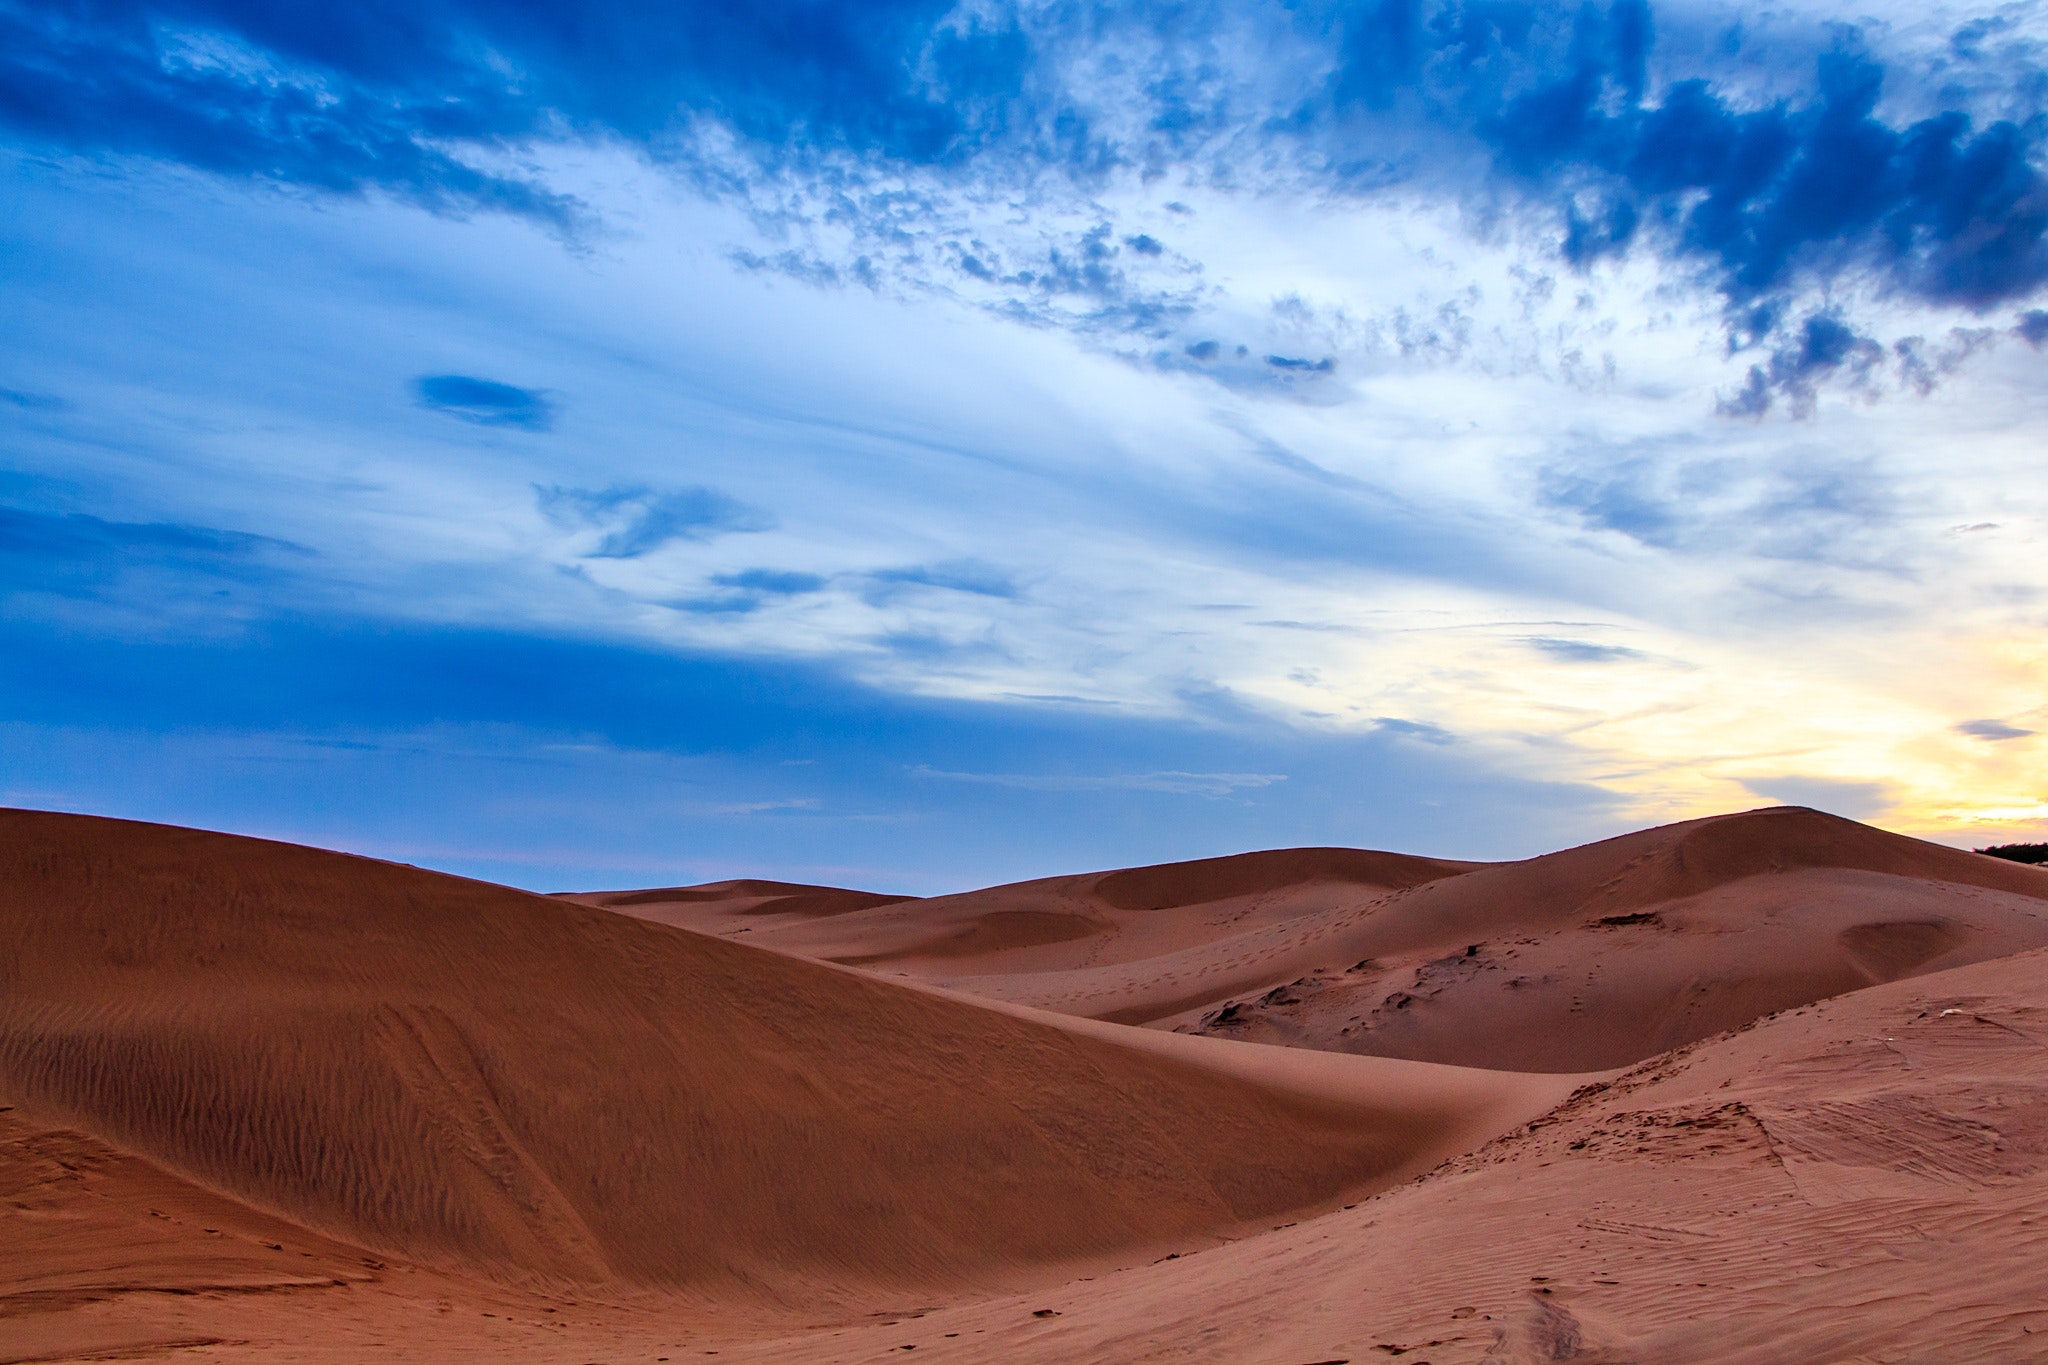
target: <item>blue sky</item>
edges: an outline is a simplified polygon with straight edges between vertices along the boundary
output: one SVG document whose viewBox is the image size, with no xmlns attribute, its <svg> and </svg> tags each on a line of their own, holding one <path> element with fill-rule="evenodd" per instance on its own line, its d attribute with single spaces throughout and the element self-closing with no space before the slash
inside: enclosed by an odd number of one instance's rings
<svg viewBox="0 0 2048 1365">
<path fill-rule="evenodd" d="M 2042 381 L 2048 370 L 2047 19 L 2033 6 L 1746 7 L 1476 3 L 549 5 L 0 4 L 0 289 L 1 800 L 269 833 L 548 888 L 770 874 L 922 892 L 1078 868 L 1308 842 L 1510 857 L 1667 819 L 1790 799 L 1961 844 L 2048 833 Z"/>
</svg>

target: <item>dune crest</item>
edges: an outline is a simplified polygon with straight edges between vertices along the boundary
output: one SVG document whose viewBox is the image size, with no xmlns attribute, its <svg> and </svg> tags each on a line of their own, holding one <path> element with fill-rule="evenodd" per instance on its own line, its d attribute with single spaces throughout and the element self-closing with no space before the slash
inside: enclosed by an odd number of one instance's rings
<svg viewBox="0 0 2048 1365">
<path fill-rule="evenodd" d="M 937 982 L 962 992 L 1088 1017 L 1277 1044 L 1490 1068 L 1567 1073 L 1622 1066 L 1771 1013 L 1881 982 L 2048 945 L 2048 871 L 1912 840 L 1804 808 L 1778 807 L 1669 825 L 1511 864 L 1451 864 L 1337 850 L 1297 850 L 1030 883 L 762 928 L 749 941 Z M 1182 905 L 1129 914 L 1127 929 L 1099 892 L 1104 884 L 1168 888 Z M 1030 939 L 1003 929 L 1028 914 L 1088 919 L 1100 933 Z M 698 909 L 705 928 L 728 933 L 711 901 Z"/>
<path fill-rule="evenodd" d="M 778 915 L 774 904 L 722 890 L 733 883 L 654 891 L 571 893 L 564 898 L 722 935 L 750 934 L 752 942 L 834 962 L 895 967 L 915 976 L 932 960 L 953 961 L 955 970 L 986 968 L 1008 973 L 1143 962 L 1179 948 L 1309 916 L 1484 866 L 1401 854 L 1339 848 L 1304 848 L 1249 853 L 1180 863 L 1045 878 L 947 896 L 893 899 L 862 907 L 849 902 L 827 923 L 808 915 Z"/>
<path fill-rule="evenodd" d="M 2048 1101 L 2048 871 L 1938 848 L 1792 808 L 1655 829 L 1519 863 L 1475 865 L 1318 849 L 1062 878 L 925 901 L 762 881 L 550 898 L 340 854 L 130 822 L 0 811 L 0 1190 L 12 1219 L 0 1252 L 0 1360 L 214 1355 L 318 1362 L 651 1359 L 1048 1361 L 1740 1361 L 2047 1357 Z"/>
<path fill-rule="evenodd" d="M 1058 1293 L 1003 1297 L 839 1337 L 789 1336 L 722 1347 L 721 1358 L 786 1365 L 880 1359 L 904 1346 L 960 1363 L 1207 1360 L 1251 1365 L 1420 1360 L 1435 1365 L 1626 1365 L 1778 1365 L 1797 1361 L 2042 1361 L 2048 1348 L 2048 953 L 2034 952 L 1852 992 L 1677 1051 L 1586 1089 L 1544 1118 L 1369 1202 L 1205 1253 L 1068 1285 Z"/>
<path fill-rule="evenodd" d="M 1028 1281 L 1048 1267 L 1203 1236 L 1399 1182 L 1552 1104 L 1569 1086 L 1538 1078 L 1466 1076 L 1438 1086 L 1395 1064 L 1330 1056 L 1296 1077 L 1213 1061 L 1244 1049 L 1205 1039 L 1171 1054 L 1118 1042 L 1118 1031 L 1001 1011 L 603 911 L 391 864 L 230 836 L 74 816 L 0 813 L 0 1090 L 6 1098 L 325 1235 L 426 1262 L 526 1282 L 634 1285 L 781 1302 Z"/>
</svg>

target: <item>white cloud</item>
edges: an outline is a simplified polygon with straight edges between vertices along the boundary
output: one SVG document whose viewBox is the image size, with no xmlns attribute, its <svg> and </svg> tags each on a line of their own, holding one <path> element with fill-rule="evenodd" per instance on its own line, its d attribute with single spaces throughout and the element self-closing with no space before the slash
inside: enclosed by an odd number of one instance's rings
<svg viewBox="0 0 2048 1365">
<path fill-rule="evenodd" d="M 1313 731 L 1369 730 L 1390 717 L 1434 731 L 1511 772 L 1602 783 L 1652 814 L 1686 814 L 1740 800 L 1760 771 L 1850 786 L 1883 782 L 1903 820 L 1931 826 L 1961 810 L 2027 808 L 2023 743 L 1989 745 L 1951 730 L 1960 717 L 2018 715 L 2039 696 L 2048 496 L 2037 477 L 2043 357 L 2015 343 L 1983 353 L 1926 398 L 1825 395 L 1812 422 L 1729 423 L 1713 410 L 1746 363 L 1723 353 L 1712 299 L 1644 262 L 1562 274 L 1507 230 L 1477 233 L 1461 210 L 1392 199 L 1375 209 L 1177 185 L 1111 187 L 1114 219 L 1201 263 L 1199 332 L 1248 355 L 1233 383 L 1119 340 L 1031 325 L 947 296 L 820 288 L 731 266 L 727 248 L 766 249 L 742 215 L 695 201 L 622 155 L 562 151 L 561 176 L 618 229 L 580 257 L 515 222 L 431 220 L 399 209 L 206 195 L 165 174 L 140 218 L 120 185 L 30 181 L 21 246 L 52 278 L 72 281 L 21 315 L 19 386 L 63 395 L 70 411 L 24 417 L 17 468 L 150 517 L 250 529 L 314 548 L 322 566 L 273 604 L 519 628 L 583 630 L 672 645 L 821 660 L 892 690 L 986 699 L 1079 697 L 1133 714 L 1211 719 L 1226 701 Z M 549 520 L 533 488 L 704 489 L 763 513 L 743 537 L 668 537 L 632 558 L 594 554 L 591 531 Z M 420 373 L 472 374 L 547 390 L 558 411 L 550 432 L 463 427 L 413 407 L 405 386 Z M 1086 782 L 1215 796 L 1279 780 L 1275 774 L 1163 772 L 1071 778 L 932 773 L 982 783 Z M 814 576 L 823 586 L 724 612 L 677 609 L 747 569 Z M 871 591 L 879 573 L 973 563 L 1006 592 Z M 1335 361 L 1327 376 L 1266 364 L 1265 355 Z M 1896 332 L 1930 319 L 1888 304 Z"/>
</svg>

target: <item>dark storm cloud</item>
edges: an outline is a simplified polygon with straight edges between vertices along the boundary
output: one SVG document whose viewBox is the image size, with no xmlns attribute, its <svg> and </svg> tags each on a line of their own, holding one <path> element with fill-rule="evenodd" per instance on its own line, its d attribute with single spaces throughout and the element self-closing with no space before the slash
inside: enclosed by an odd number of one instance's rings
<svg viewBox="0 0 2048 1365">
<path fill-rule="evenodd" d="M 1948 108 L 1909 123 L 1888 121 L 1878 110 L 1888 79 L 1912 87 L 1918 73 L 1889 67 L 1845 27 L 1793 96 L 1758 101 L 1735 93 L 1742 63 L 1766 58 L 1735 46 L 1720 70 L 1670 71 L 1660 89 L 1651 87 L 1654 17 L 1640 0 L 1566 10 L 1523 5 L 1381 0 L 1330 10 L 1329 28 L 1345 54 L 1330 86 L 1331 105 L 1412 111 L 1488 147 L 1505 174 L 1561 200 L 1564 256 L 1580 265 L 1651 237 L 1658 248 L 1708 265 L 1732 302 L 1760 298 L 1795 282 L 1800 272 L 1867 266 L 1901 292 L 1977 308 L 2033 293 L 2047 273 L 2048 190 L 2037 165 L 2041 148 L 2039 125 Z"/>
<path fill-rule="evenodd" d="M 1846 374 L 1851 382 L 1864 382 L 1887 357 L 1886 348 L 1870 337 L 1862 336 L 1833 313 L 1812 313 L 1797 328 L 1779 328 L 1772 313 L 1766 309 L 1755 334 L 1783 338 L 1773 349 L 1767 364 L 1751 365 L 1744 388 L 1720 405 L 1725 416 L 1761 417 L 1770 409 L 1776 396 L 1788 397 L 1796 414 L 1810 413 L 1820 383 Z M 1932 372 L 1923 364 L 1919 372 L 1926 384 Z M 1901 351 L 1902 361 L 1910 352 Z"/>
<path fill-rule="evenodd" d="M 830 221 L 856 237 L 844 259 L 802 248 L 735 259 L 819 283 L 948 280 L 994 287 L 1023 320 L 1165 336 L 1187 318 L 1193 295 L 1158 272 L 1184 266 L 1158 237 L 1105 222 L 1041 233 L 1035 245 L 975 243 L 944 221 L 942 199 L 1062 180 L 1082 196 L 1112 173 L 1178 174 L 1220 185 L 1286 184 L 1365 199 L 1400 181 L 1448 195 L 1494 196 L 1555 223 L 1557 253 L 1578 268 L 1608 256 L 1651 251 L 1698 274 L 1728 301 L 1731 339 L 1764 355 L 1750 388 L 1728 400 L 1736 413 L 1802 394 L 1856 366 L 1855 321 L 1785 301 L 1849 273 L 1894 294 L 1973 311 L 2030 299 L 2048 278 L 2048 185 L 2041 172 L 2040 74 L 1995 24 L 1969 27 L 1937 54 L 1879 56 L 1848 26 L 1801 69 L 1787 69 L 1728 12 L 1721 42 L 1660 49 L 1657 16 L 1640 0 L 1566 8 L 1501 0 L 1315 0 L 1207 8 L 1123 0 L 1081 6 L 957 8 L 943 0 L 787 0 L 766 4 L 453 0 L 312 7 L 239 0 L 120 0 L 52 5 L 0 0 L 0 122 L 24 143 L 165 158 L 213 171 L 353 194 L 374 187 L 438 210 L 500 209 L 572 232 L 583 210 L 504 155 L 546 137 L 616 139 L 777 221 Z M 732 131 L 739 151 L 705 161 L 688 132 L 706 118 Z"/>
<path fill-rule="evenodd" d="M 92 4 L 0 4 L 0 122 L 23 140 L 89 153 L 134 154 L 170 160 L 209 171 L 351 194 L 375 187 L 437 210 L 485 209 L 522 214 L 566 230 L 578 216 L 574 201 L 529 181 L 499 176 L 437 149 L 434 138 L 492 144 L 533 132 L 538 112 L 479 81 L 481 72 L 427 59 L 421 23 L 396 9 L 380 15 L 375 6 L 335 8 L 325 20 L 298 6 L 150 6 L 115 1 Z M 380 52 L 419 52 L 417 69 L 400 73 Z M 392 26 L 372 40 L 375 23 Z"/>
<path fill-rule="evenodd" d="M 925 2 L 694 4 L 370 0 L 345 6 L 307 6 L 234 0 L 101 0 L 97 3 L 0 4 L 0 117 L 18 133 L 61 146 L 157 156 L 212 170 L 350 192 L 374 185 L 433 206 L 500 209 L 566 224 L 574 203 L 524 179 L 491 174 L 436 149 L 448 145 L 487 151 L 555 131 L 592 132 L 650 143 L 672 130 L 682 112 L 710 112 L 767 145 L 800 128 L 807 139 L 922 161 L 940 155 L 959 136 L 974 102 L 1006 81 L 1005 35 L 936 27 L 948 6 Z"/>
</svg>

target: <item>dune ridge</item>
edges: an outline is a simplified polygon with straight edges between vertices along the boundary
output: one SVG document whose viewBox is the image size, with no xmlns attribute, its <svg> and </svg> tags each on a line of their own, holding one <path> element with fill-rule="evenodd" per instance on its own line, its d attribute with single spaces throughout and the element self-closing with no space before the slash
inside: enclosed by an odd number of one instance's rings
<svg viewBox="0 0 2048 1365">
<path fill-rule="evenodd" d="M 834 1338 L 789 1334 L 722 1347 L 721 1358 L 788 1364 L 895 1359 L 905 1343 L 947 1362 L 1212 1361 L 1251 1365 L 1397 1360 L 1443 1365 L 1693 1365 L 1783 1365 L 1788 1362 L 2048 1360 L 2048 952 L 2034 951 L 1847 993 L 1666 1054 L 1580 1091 L 1555 1111 L 1374 1200 L 1194 1256 L 1130 1269 L 1029 1297 L 1004 1296 Z"/>
<path fill-rule="evenodd" d="M 1172 1054 L 1118 1043 L 1114 1030 L 1070 1028 L 603 911 L 401 866 L 249 839 L 77 816 L 0 812 L 0 1091 L 9 1099 L 335 1239 L 520 1282 L 636 1285 L 786 1302 L 853 1298 L 892 1284 L 930 1292 L 1029 1279 L 1045 1267 L 1203 1235 L 1395 1183 L 1555 1102 L 1563 1090 L 1547 1079 L 1473 1076 L 1446 1090 L 1369 1059 L 1323 1057 L 1311 1082 L 1205 1061 L 1240 1047 L 1213 1041 Z"/>
<path fill-rule="evenodd" d="M 780 912 L 778 904 L 722 891 L 723 884 L 650 891 L 566 893 L 564 898 L 716 934 L 753 934 L 756 942 L 843 964 L 915 968 L 926 960 L 990 958 L 1008 970 L 1055 969 L 1143 960 L 1197 936 L 1212 937 L 1300 917 L 1360 895 L 1370 897 L 1471 869 L 1480 865 L 1368 850 L 1307 848 L 1250 853 L 1171 864 L 1044 878 L 947 896 L 894 898 L 865 906 L 842 900 L 829 920 Z"/>
<path fill-rule="evenodd" d="M 568 895 L 557 898 L 635 913 L 637 917 L 661 921 L 660 907 L 712 903 L 724 914 L 751 917 L 780 916 L 814 917 L 846 913 L 900 902 L 914 898 L 807 884 L 750 879 L 737 879 L 685 887 L 658 888 L 583 896 Z"/>
<path fill-rule="evenodd" d="M 0 1365 L 71 1358 L 290 1358 L 312 1365 L 413 1360 L 872 1360 L 1355 1363 L 2048 1359 L 2048 872 L 1919 843 L 1792 807 L 1654 829 L 1519 863 L 1470 865 L 1339 850 L 1291 851 L 1057 879 L 922 901 L 760 880 L 549 898 L 315 849 L 88 817 L 0 811 L 0 1335 Z"/>
<path fill-rule="evenodd" d="M 1163 886 L 1202 887 L 1183 865 L 1036 882 L 759 928 L 749 942 L 942 983 L 958 991 L 1087 1017 L 1302 1047 L 1501 1069 L 1571 1073 L 1626 1065 L 1772 1012 L 1889 980 L 2048 945 L 2048 871 L 1905 838 L 1803 808 L 1778 807 L 1669 825 L 1511 864 L 1444 864 L 1359 853 L 1385 870 L 1377 877 L 1331 878 L 1331 849 L 1252 854 L 1239 884 L 1219 875 L 1210 886 L 1258 890 L 1141 912 L 1128 930 L 1094 892 L 1103 882 L 1144 873 Z M 1097 923 L 1096 939 L 1050 944 L 987 931 L 1033 913 Z M 712 902 L 698 908 L 703 928 L 731 934 Z M 879 944 L 856 957 L 849 944 Z"/>
</svg>

